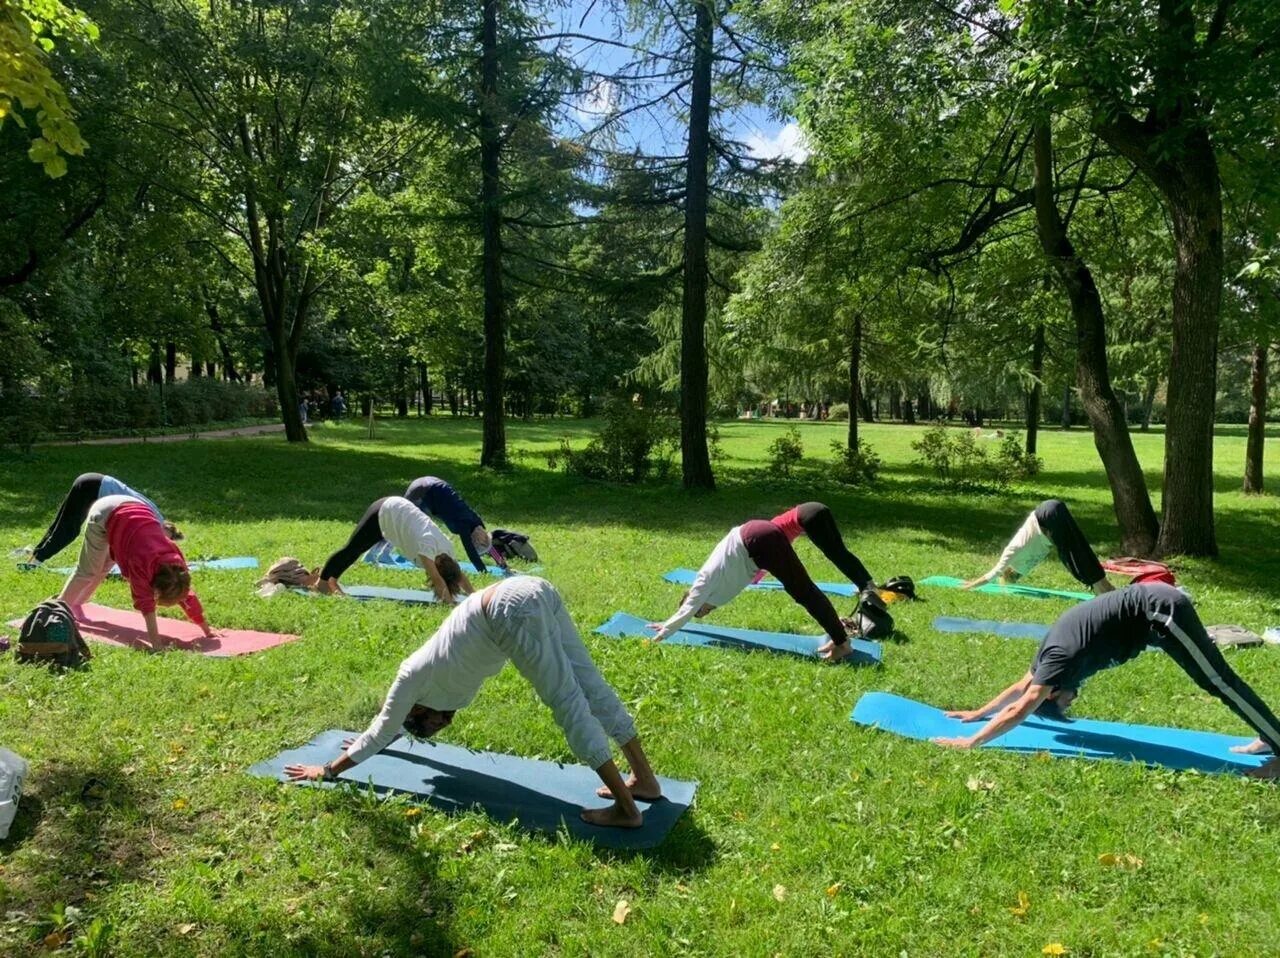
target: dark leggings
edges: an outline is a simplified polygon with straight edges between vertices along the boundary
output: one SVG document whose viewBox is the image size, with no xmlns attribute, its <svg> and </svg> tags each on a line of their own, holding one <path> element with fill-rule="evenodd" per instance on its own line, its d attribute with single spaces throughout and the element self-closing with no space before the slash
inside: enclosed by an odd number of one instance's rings
<svg viewBox="0 0 1280 958">
<path fill-rule="evenodd" d="M 860 591 L 872 583 L 872 576 L 861 560 L 845 546 L 830 509 L 820 502 L 808 502 L 795 507 L 800 526 L 811 541 Z"/>
<path fill-rule="evenodd" d="M 99 473 L 87 473 L 79 476 L 62 502 L 53 522 L 34 550 L 34 561 L 44 562 L 55 555 L 77 538 L 92 506 L 97 500 L 104 475 Z"/>
<path fill-rule="evenodd" d="M 757 566 L 775 576 L 792 599 L 802 606 L 836 644 L 844 644 L 847 640 L 846 632 L 833 605 L 812 580 L 784 533 L 771 522 L 764 520 L 751 520 L 740 526 L 740 533 L 749 556 Z"/>
<path fill-rule="evenodd" d="M 1149 586 L 1153 630 L 1158 638 L 1157 644 L 1188 674 L 1199 687 L 1217 698 L 1256 732 L 1276 753 L 1280 755 L 1280 720 L 1250 686 L 1230 667 L 1202 624 L 1190 599 L 1173 587 L 1161 584 L 1160 588 Z"/>
<path fill-rule="evenodd" d="M 380 508 L 388 497 L 384 497 L 371 504 L 361 518 L 346 544 L 328 558 L 321 570 L 320 577 L 323 582 L 331 578 L 338 578 L 367 551 L 379 543 L 383 538 L 378 516 Z"/>
<path fill-rule="evenodd" d="M 1033 511 L 1043 533 L 1049 538 L 1056 548 L 1060 560 L 1076 580 L 1087 587 L 1091 587 L 1106 577 L 1095 553 L 1064 503 L 1059 500 L 1046 500 Z"/>
</svg>

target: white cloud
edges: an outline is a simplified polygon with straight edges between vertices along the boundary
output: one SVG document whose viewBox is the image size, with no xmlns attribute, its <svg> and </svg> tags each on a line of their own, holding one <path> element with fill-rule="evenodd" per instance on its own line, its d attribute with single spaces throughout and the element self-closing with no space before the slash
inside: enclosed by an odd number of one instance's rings
<svg viewBox="0 0 1280 958">
<path fill-rule="evenodd" d="M 797 163 L 803 162 L 809 155 L 809 149 L 802 130 L 795 121 L 786 124 L 769 135 L 758 129 L 752 131 L 746 138 L 746 145 L 753 156 L 762 159 L 776 159 L 785 158 Z"/>
</svg>

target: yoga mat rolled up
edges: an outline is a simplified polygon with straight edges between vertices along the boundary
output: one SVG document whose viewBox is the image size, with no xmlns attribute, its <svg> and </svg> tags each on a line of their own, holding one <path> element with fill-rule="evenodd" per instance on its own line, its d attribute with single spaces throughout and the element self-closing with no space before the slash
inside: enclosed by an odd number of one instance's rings
<svg viewBox="0 0 1280 958">
<path fill-rule="evenodd" d="M 1080 600 L 1089 600 L 1095 596 L 1090 592 L 1051 589 L 1015 584 L 1006 584 L 994 582 L 988 582 L 970 591 L 997 594 L 1041 598 L 1066 598 Z M 948 576 L 931 576 L 921 580 L 920 585 L 953 588 L 959 588 L 965 580 Z"/>
<path fill-rule="evenodd" d="M 199 626 L 189 621 L 157 616 L 157 627 L 161 636 L 184 643 L 180 650 L 196 652 L 212 657 L 228 657 L 249 654 L 296 640 L 299 636 L 239 629 L 215 629 L 219 634 L 214 638 L 205 638 Z M 122 647 L 149 649 L 145 625 L 141 613 L 134 610 L 122 610 L 89 603 L 83 606 L 85 620 L 78 622 L 80 630 L 86 639 Z M 9 624 L 20 629 L 23 621 L 17 620 Z"/>
<path fill-rule="evenodd" d="M 1229 751 L 1230 746 L 1245 744 L 1253 739 L 1209 732 L 1085 719 L 1062 721 L 1034 716 L 982 748 L 1026 752 L 1044 752 L 1056 757 L 1129 761 L 1181 770 L 1196 770 L 1214 773 L 1242 772 L 1260 765 L 1271 756 L 1240 755 Z M 917 740 L 928 740 L 939 737 L 968 737 L 982 727 L 982 722 L 965 723 L 945 716 L 943 710 L 889 693 L 873 692 L 862 695 L 850 716 L 853 722 Z"/>
<path fill-rule="evenodd" d="M 594 795 L 601 783 L 597 775 L 588 767 L 471 750 L 442 743 L 418 743 L 404 738 L 339 776 L 339 781 L 371 787 L 380 794 L 410 794 L 445 812 L 456 813 L 477 807 L 498 822 L 516 821 L 524 829 L 556 835 L 562 827 L 574 837 L 615 849 L 645 849 L 659 846 L 693 800 L 698 784 L 659 777 L 664 797 L 654 802 L 637 801 L 645 823 L 638 829 L 604 828 L 587 824 L 578 816 L 582 808 L 605 808 L 609 802 Z M 357 733 L 331 729 L 305 745 L 251 766 L 249 774 L 285 781 L 284 766 L 291 764 L 321 765 L 340 754 L 344 740 L 356 737 Z M 334 783 L 316 782 L 311 786 L 332 787 Z"/>
<path fill-rule="evenodd" d="M 850 583 L 837 583 L 819 582 L 815 583 L 821 591 L 828 594 L 846 597 L 855 597 L 858 590 Z M 664 580 L 670 583 L 682 585 L 692 585 L 696 577 L 696 570 L 685 568 L 678 568 L 663 575 Z M 783 585 L 775 579 L 769 578 L 747 586 L 748 589 L 754 590 L 783 591 Z"/>
<path fill-rule="evenodd" d="M 697 624 L 688 624 L 678 632 L 665 638 L 662 644 L 738 649 L 748 651 L 773 651 L 817 659 L 817 649 L 828 641 L 826 636 L 808 636 Z M 653 638 L 654 632 L 646 628 L 646 619 L 618 611 L 605 623 L 596 629 L 595 633 L 615 638 L 630 637 L 644 637 Z M 855 653 L 840 660 L 840 664 L 863 665 L 880 664 L 882 652 L 880 643 L 858 639 L 850 639 Z"/>
</svg>

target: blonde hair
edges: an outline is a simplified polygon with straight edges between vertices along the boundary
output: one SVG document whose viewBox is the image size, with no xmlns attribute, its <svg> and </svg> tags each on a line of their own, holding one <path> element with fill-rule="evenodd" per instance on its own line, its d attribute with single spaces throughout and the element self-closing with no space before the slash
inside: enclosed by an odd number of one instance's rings
<svg viewBox="0 0 1280 958">
<path fill-rule="evenodd" d="M 157 601 L 172 603 L 182 600 L 189 593 L 191 580 L 189 571 L 183 565 L 173 564 L 162 564 L 157 569 L 151 581 L 152 588 L 156 591 Z"/>
</svg>

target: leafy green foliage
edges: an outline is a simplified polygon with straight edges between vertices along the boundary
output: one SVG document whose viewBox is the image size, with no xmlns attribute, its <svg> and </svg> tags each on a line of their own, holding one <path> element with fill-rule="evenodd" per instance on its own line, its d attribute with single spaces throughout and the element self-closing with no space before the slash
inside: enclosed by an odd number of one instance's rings
<svg viewBox="0 0 1280 958">
<path fill-rule="evenodd" d="M 803 459 L 804 449 L 802 437 L 794 426 L 772 440 L 768 448 L 768 470 L 770 474 L 783 478 L 790 478 Z"/>
<path fill-rule="evenodd" d="M 856 448 L 850 448 L 846 442 L 839 440 L 832 440 L 830 444 L 833 454 L 833 460 L 829 473 L 831 479 L 843 485 L 870 485 L 876 481 L 883 463 L 881 459 L 867 442 L 861 440 Z"/>
<path fill-rule="evenodd" d="M 652 409 L 638 406 L 621 398 L 606 405 L 603 426 L 599 434 L 580 450 L 574 450 L 567 439 L 562 439 L 559 451 L 548 457 L 552 468 L 562 464 L 566 472 L 585 478 L 626 483 L 639 483 L 654 474 L 658 479 L 667 479 L 679 445 L 679 427 L 677 421 Z"/>
</svg>

